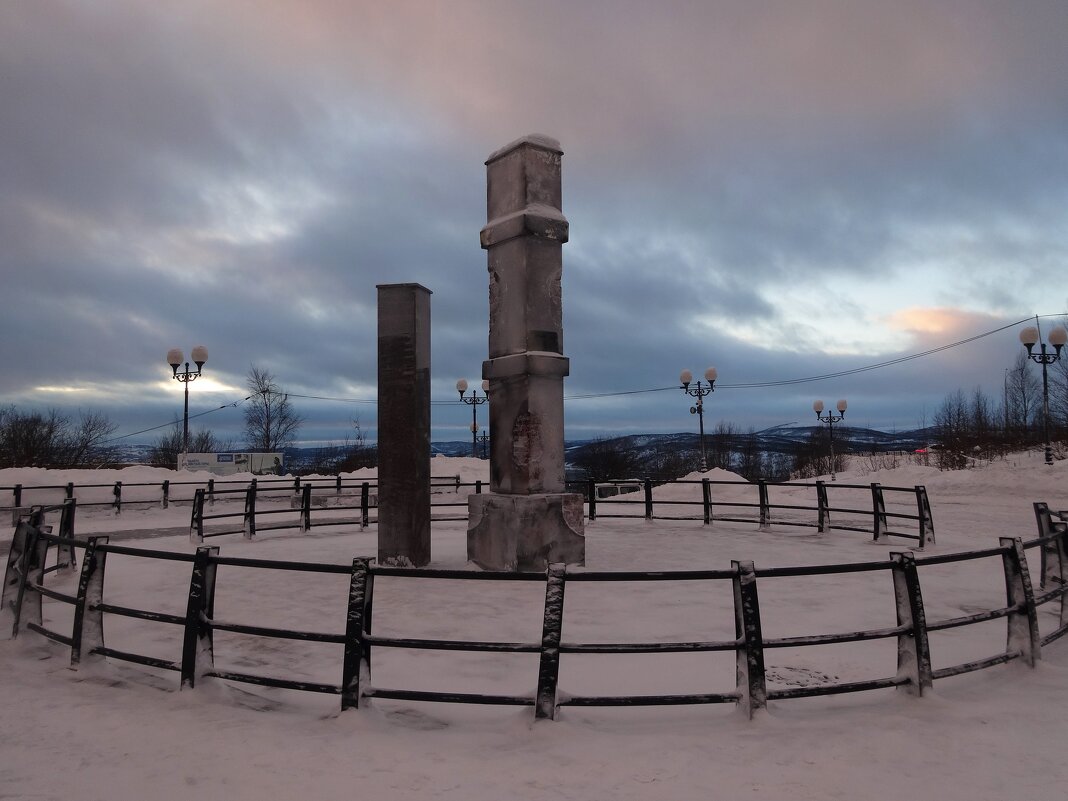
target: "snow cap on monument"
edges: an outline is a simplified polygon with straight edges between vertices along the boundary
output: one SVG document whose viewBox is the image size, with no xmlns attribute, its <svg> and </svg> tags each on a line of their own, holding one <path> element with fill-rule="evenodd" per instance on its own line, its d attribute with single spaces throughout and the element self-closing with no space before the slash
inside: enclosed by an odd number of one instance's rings
<svg viewBox="0 0 1068 801">
<path fill-rule="evenodd" d="M 530 145 L 562 155 L 563 153 L 560 143 L 557 139 L 543 134 L 533 133 L 518 138 L 493 152 L 487 159 L 485 163 L 487 165 L 523 145 Z"/>
</svg>

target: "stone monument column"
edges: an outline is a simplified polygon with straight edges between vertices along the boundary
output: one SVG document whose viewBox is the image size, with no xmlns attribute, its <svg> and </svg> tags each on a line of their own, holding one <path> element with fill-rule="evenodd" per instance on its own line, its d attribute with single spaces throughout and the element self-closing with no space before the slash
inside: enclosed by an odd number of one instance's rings
<svg viewBox="0 0 1068 801">
<path fill-rule="evenodd" d="M 490 455 L 490 493 L 469 496 L 468 558 L 486 569 L 543 570 L 550 562 L 584 563 L 583 495 L 564 492 L 563 378 L 569 373 L 569 361 L 563 354 L 561 282 L 562 244 L 568 240 L 568 223 L 561 211 L 561 150 L 558 141 L 541 135 L 528 135 L 495 152 L 486 160 L 488 222 L 481 232 L 481 243 L 488 255 L 490 316 L 489 323 L 489 359 L 483 363 L 483 377 L 489 381 Z"/>
<path fill-rule="evenodd" d="M 378 285 L 378 459 L 379 463 L 378 532 L 378 560 L 380 564 L 424 566 L 431 560 L 430 500 L 430 291 L 421 285 L 409 283 Z"/>
</svg>

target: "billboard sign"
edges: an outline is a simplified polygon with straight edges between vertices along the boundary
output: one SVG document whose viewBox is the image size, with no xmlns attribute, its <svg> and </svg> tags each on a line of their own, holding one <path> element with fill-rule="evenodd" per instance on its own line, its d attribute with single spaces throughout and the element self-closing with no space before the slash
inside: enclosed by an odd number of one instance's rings
<svg viewBox="0 0 1068 801">
<path fill-rule="evenodd" d="M 189 453 L 178 455 L 178 470 L 207 471 L 217 475 L 230 475 L 240 473 L 251 473 L 255 475 L 280 475 L 284 473 L 284 453 Z"/>
</svg>

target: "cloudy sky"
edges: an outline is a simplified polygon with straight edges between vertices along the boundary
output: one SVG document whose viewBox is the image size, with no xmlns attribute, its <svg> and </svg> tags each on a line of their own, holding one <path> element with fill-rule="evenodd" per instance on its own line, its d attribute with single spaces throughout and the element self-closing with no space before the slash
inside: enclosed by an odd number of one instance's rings
<svg viewBox="0 0 1068 801">
<path fill-rule="evenodd" d="M 842 378 L 757 389 L 732 386 L 829 374 L 890 360 L 988 332 L 1026 317 L 1068 310 L 1068 2 L 752 2 L 292 0 L 145 2 L 137 0 L 16 0 L 0 4 L 0 405 L 105 411 L 124 433 L 175 419 L 183 394 L 164 361 L 168 348 L 205 344 L 211 357 L 191 393 L 191 414 L 244 398 L 244 376 L 252 362 L 272 371 L 306 418 L 304 439 L 341 437 L 355 414 L 373 437 L 376 405 L 299 396 L 367 401 L 376 398 L 376 283 L 419 282 L 432 290 L 433 399 L 452 402 L 456 378 L 477 380 L 487 349 L 487 273 L 478 235 L 485 220 L 485 157 L 506 142 L 535 131 L 560 139 L 570 242 L 564 246 L 565 353 L 572 359 L 567 397 L 675 386 L 681 368 L 718 367 L 720 380 L 708 414 L 748 428 L 810 420 L 812 399 L 848 397 L 853 423 L 900 430 L 928 421 L 947 392 L 981 385 L 996 392 L 1019 347 L 1014 328 L 923 359 Z M 691 429 L 688 400 L 677 390 L 566 401 L 567 437 Z M 469 408 L 437 402 L 433 438 L 466 438 Z M 226 435 L 241 431 L 240 409 L 230 407 L 197 420 Z"/>
</svg>

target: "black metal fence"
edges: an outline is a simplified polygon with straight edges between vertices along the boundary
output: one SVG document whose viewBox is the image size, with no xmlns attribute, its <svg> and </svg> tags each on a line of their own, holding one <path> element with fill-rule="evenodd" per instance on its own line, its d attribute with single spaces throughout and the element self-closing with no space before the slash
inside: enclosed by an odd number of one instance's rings
<svg viewBox="0 0 1068 801">
<path fill-rule="evenodd" d="M 536 718 L 553 718 L 560 706 L 626 706 L 734 703 L 750 715 L 769 701 L 899 687 L 919 696 L 937 680 L 1019 659 L 1033 667 L 1043 648 L 1068 632 L 1065 542 L 1068 514 L 1035 504 L 1040 536 L 1029 541 L 1001 537 L 998 547 L 953 554 L 920 557 L 910 551 L 891 553 L 888 561 L 758 569 L 749 561 L 733 561 L 730 569 L 675 571 L 594 571 L 551 564 L 545 574 L 383 567 L 362 556 L 345 565 L 221 557 L 218 547 L 200 546 L 193 555 L 109 545 L 106 535 L 74 540 L 45 531 L 38 517 L 20 521 L 9 555 L 0 605 L 0 628 L 16 636 L 25 628 L 70 648 L 72 668 L 89 659 L 113 658 L 180 673 L 182 687 L 192 687 L 204 677 L 341 696 L 341 709 L 357 707 L 364 698 L 533 706 Z M 541 640 L 528 642 L 478 641 L 384 637 L 372 633 L 372 613 L 375 577 L 466 581 L 545 582 Z M 586 643 L 564 640 L 565 586 L 575 582 L 731 582 L 735 638 L 718 641 Z M 780 578 L 886 571 L 892 576 L 896 626 L 848 632 L 771 638 L 763 636 L 758 585 Z M 217 620 L 214 611 L 217 566 L 348 575 L 349 587 L 343 630 L 329 632 L 301 631 Z M 559 690 L 560 659 L 567 654 L 627 654 L 705 651 L 734 652 L 735 675 L 714 692 L 674 695 L 581 696 Z M 539 654 L 538 683 L 528 695 L 501 695 L 427 691 L 374 685 L 371 671 L 372 650 L 394 648 Z M 881 640 L 896 640 L 896 659 L 880 678 L 769 690 L 763 655 L 767 649 Z M 338 684 L 297 681 L 285 677 L 219 670 L 215 666 L 214 631 L 343 645 Z M 104 569 L 108 554 L 177 561 L 191 565 L 185 616 L 120 606 L 104 601 Z M 1005 604 L 951 619 L 927 620 L 919 576 L 928 566 L 999 559 L 1005 579 Z M 182 631 L 181 661 L 111 649 L 103 641 L 103 615 L 117 615 L 173 625 Z M 1007 619 L 1006 648 L 983 658 L 932 669 L 930 633 L 1001 619 Z M 45 587 L 45 574 L 54 569 L 75 570 L 72 548 L 84 550 L 76 595 Z M 44 624 L 42 598 L 74 606 L 73 624 L 69 635 Z M 1060 599 L 1057 626 L 1044 636 L 1039 632 L 1037 609 Z M 1042 553 L 1041 592 L 1033 591 L 1025 553 L 1035 547 Z M 57 553 L 57 566 L 46 568 L 50 551 Z"/>
<path fill-rule="evenodd" d="M 300 495 L 304 487 L 310 486 L 319 491 L 330 491 L 338 496 L 353 495 L 364 482 L 359 479 L 346 479 L 339 475 L 328 479 L 276 478 L 236 479 L 221 479 L 209 478 L 199 481 L 124 482 L 120 480 L 108 483 L 32 485 L 19 484 L 0 486 L 0 494 L 8 494 L 10 505 L 0 505 L 1 511 L 13 511 L 16 517 L 34 506 L 57 505 L 65 501 L 76 500 L 83 507 L 110 507 L 119 515 L 124 505 L 139 504 L 157 505 L 167 509 L 171 502 L 192 502 L 199 490 L 214 504 L 216 496 L 246 492 L 249 486 L 256 485 L 261 493 Z M 459 486 L 459 476 L 432 476 L 431 487 Z M 109 495 L 107 500 L 98 499 L 101 494 Z M 94 490 L 108 490 L 105 494 Z"/>
<path fill-rule="evenodd" d="M 641 516 L 649 520 L 701 520 L 708 525 L 715 521 L 757 523 L 762 530 L 773 524 L 815 528 L 819 532 L 842 530 L 871 533 L 876 542 L 892 536 L 916 541 L 918 549 L 935 542 L 933 518 L 925 486 L 891 487 L 876 483 L 862 484 L 816 482 L 775 482 L 760 480 L 755 482 L 702 479 L 682 479 L 656 484 L 648 478 L 639 481 L 584 482 L 572 485 L 573 489 L 583 489 L 586 496 L 587 514 L 590 520 Z M 656 498 L 653 491 L 657 486 L 700 486 L 701 501 Z M 772 502 L 773 492 L 812 490 L 816 503 Z M 635 491 L 603 498 L 600 489 L 626 487 Z M 749 495 L 746 499 L 729 498 L 724 495 Z M 833 507 L 829 500 L 832 489 L 836 502 Z M 917 511 L 902 511 L 906 503 Z M 858 505 L 858 496 L 864 499 L 864 506 Z M 888 510 L 888 499 L 895 505 Z"/>
<path fill-rule="evenodd" d="M 648 478 L 639 480 L 569 483 L 569 490 L 583 493 L 588 520 L 640 517 L 649 520 L 695 520 L 710 525 L 717 521 L 754 523 L 764 530 L 773 525 L 870 533 L 877 542 L 892 537 L 914 541 L 918 550 L 936 541 L 930 502 L 924 486 L 904 487 L 846 483 L 697 480 L 679 480 L 657 483 Z M 259 532 L 359 525 L 362 529 L 377 522 L 377 481 L 337 477 L 330 479 L 291 479 L 209 480 L 201 482 L 126 483 L 125 488 L 139 488 L 137 503 L 158 503 L 166 508 L 180 491 L 182 501 L 191 504 L 190 535 L 202 542 L 206 537 L 239 534 L 251 539 Z M 105 484 L 0 487 L 11 491 L 15 519 L 29 511 L 25 501 L 62 492 L 62 500 L 85 506 L 111 506 L 118 515 L 123 507 L 123 483 Z M 482 493 L 484 482 L 462 482 L 459 476 L 438 476 L 431 479 L 432 520 L 467 520 L 467 500 L 463 493 Z M 700 488 L 700 500 L 656 497 L 653 489 L 684 487 Z M 111 488 L 111 501 L 78 499 L 77 489 L 94 490 Z M 242 511 L 214 511 L 217 502 L 243 503 Z M 289 500 L 286 508 L 264 508 L 260 500 Z M 160 496 L 146 502 L 146 488 L 156 489 Z M 797 491 L 806 492 L 809 503 L 797 503 Z M 634 491 L 605 497 L 605 491 L 618 492 L 620 488 Z M 775 502 L 775 493 L 790 494 Z M 456 494 L 456 500 L 446 499 L 451 492 Z"/>
</svg>

